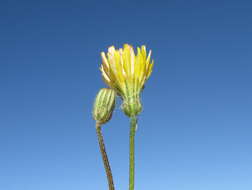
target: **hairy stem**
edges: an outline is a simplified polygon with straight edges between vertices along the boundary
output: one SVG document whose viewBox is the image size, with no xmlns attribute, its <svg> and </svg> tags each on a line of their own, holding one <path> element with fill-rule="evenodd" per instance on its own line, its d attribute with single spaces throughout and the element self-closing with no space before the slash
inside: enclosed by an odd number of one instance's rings
<svg viewBox="0 0 252 190">
<path fill-rule="evenodd" d="M 135 148 L 135 135 L 137 122 L 137 118 L 135 116 L 130 118 L 130 146 L 129 163 L 130 161 L 129 168 L 129 190 L 134 190 L 134 183 L 135 167 L 135 161 L 134 163 L 135 157 L 134 159 L 135 155 L 135 152 L 134 154 Z"/>
<path fill-rule="evenodd" d="M 107 178 L 109 187 L 109 190 L 115 190 L 114 186 L 112 173 L 109 162 L 105 147 L 105 146 L 102 133 L 101 129 L 101 125 L 98 123 L 96 123 L 96 131 L 98 138 L 99 143 L 100 151 L 102 155 L 102 156 L 104 167 L 106 171 Z"/>
</svg>

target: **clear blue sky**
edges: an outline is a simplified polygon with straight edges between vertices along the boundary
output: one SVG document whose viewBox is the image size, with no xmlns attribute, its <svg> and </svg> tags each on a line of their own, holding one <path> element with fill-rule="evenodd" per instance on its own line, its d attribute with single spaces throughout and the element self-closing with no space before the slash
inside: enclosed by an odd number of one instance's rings
<svg viewBox="0 0 252 190">
<path fill-rule="evenodd" d="M 136 190 L 252 190 L 252 184 L 252 54 L 252 1 L 218 0 L 207 1 L 193 0 L 146 1 L 138 0 L 118 1 L 76 0 L 71 1 L 49 0 L 40 1 L 24 0 L 2 0 L 0 6 L 0 190 L 107 190 L 107 184 L 94 128 L 95 123 L 91 116 L 93 100 L 99 88 L 105 87 L 98 68 L 101 62 L 99 53 L 111 45 L 119 47 L 128 42 L 134 46 L 144 44 L 153 50 L 153 56 L 155 63 L 153 74 L 147 84 L 142 97 L 144 109 L 139 118 L 139 125 L 136 138 Z M 114 175 L 115 183 L 118 190 L 128 189 L 128 119 L 120 110 L 118 101 L 113 119 L 104 128 L 104 135 Z"/>
</svg>

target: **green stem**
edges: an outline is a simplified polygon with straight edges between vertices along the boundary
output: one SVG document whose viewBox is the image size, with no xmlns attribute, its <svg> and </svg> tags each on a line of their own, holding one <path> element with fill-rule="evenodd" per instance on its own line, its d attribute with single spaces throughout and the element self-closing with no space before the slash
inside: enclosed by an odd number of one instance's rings
<svg viewBox="0 0 252 190">
<path fill-rule="evenodd" d="M 96 124 L 96 131 L 98 138 L 99 143 L 100 151 L 102 155 L 103 162 L 105 170 L 106 170 L 107 180 L 108 180 L 109 190 L 115 190 L 113 180 L 113 178 L 110 166 L 108 159 L 108 158 L 105 147 L 102 133 L 101 128 L 101 124 L 97 123 Z"/>
<path fill-rule="evenodd" d="M 135 155 L 134 151 L 135 147 L 135 135 L 137 122 L 137 118 L 134 116 L 130 118 L 130 148 L 129 163 L 130 161 L 129 170 L 129 190 L 134 190 L 134 178 L 135 170 L 135 166 L 134 159 L 135 161 L 134 155 Z"/>
</svg>

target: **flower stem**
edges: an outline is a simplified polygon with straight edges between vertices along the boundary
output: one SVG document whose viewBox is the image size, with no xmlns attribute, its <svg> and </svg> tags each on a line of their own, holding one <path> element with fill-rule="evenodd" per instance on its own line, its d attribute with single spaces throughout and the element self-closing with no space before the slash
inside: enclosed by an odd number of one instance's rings
<svg viewBox="0 0 252 190">
<path fill-rule="evenodd" d="M 100 125 L 97 121 L 96 126 L 96 131 L 98 138 L 99 143 L 100 151 L 101 152 L 103 161 L 104 167 L 106 171 L 107 178 L 109 187 L 109 190 L 115 190 L 114 186 L 112 173 L 108 159 L 108 158 L 105 147 L 102 133 L 101 128 L 101 123 Z"/>
<path fill-rule="evenodd" d="M 134 154 L 135 150 L 134 151 L 135 147 L 135 135 L 137 122 L 137 118 L 134 116 L 130 118 L 130 148 L 129 163 L 130 161 L 129 168 L 129 190 L 134 190 L 134 179 L 135 169 L 135 165 L 134 160 L 135 160 L 134 156 L 135 158 L 135 152 Z"/>
</svg>

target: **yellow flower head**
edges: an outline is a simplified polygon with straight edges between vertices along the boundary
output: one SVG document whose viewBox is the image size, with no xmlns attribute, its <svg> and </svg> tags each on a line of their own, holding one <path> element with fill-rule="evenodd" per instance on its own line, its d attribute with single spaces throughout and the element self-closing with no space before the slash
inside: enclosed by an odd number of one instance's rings
<svg viewBox="0 0 252 190">
<path fill-rule="evenodd" d="M 140 93 L 142 90 L 146 81 L 149 77 L 152 71 L 154 61 L 151 58 L 151 50 L 147 55 L 145 46 L 141 46 L 141 48 L 137 47 L 137 54 L 135 54 L 132 46 L 125 44 L 123 48 L 116 50 L 114 46 L 109 47 L 107 55 L 103 52 L 101 53 L 102 61 L 101 70 L 103 78 L 107 85 L 113 89 L 115 89 L 118 94 L 123 98 L 124 102 L 123 107 L 128 107 L 127 113 L 125 109 L 124 110 L 127 115 L 134 115 L 138 114 L 141 110 L 141 106 L 139 98 Z M 132 104 L 140 104 L 137 106 Z"/>
</svg>

